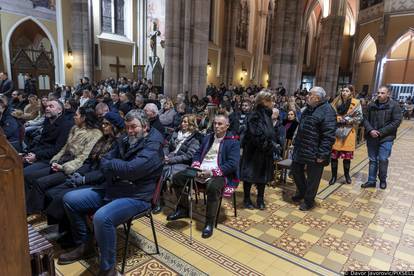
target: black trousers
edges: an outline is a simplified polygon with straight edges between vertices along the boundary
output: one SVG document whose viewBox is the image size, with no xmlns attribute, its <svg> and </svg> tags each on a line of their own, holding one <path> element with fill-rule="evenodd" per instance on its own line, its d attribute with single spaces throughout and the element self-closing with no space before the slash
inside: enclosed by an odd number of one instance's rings
<svg viewBox="0 0 414 276">
<path fill-rule="evenodd" d="M 221 196 L 223 188 L 225 184 L 225 180 L 224 177 L 213 177 L 205 183 L 206 187 L 207 201 L 207 209 L 209 209 L 209 205 L 216 204 Z M 188 208 L 187 196 L 180 196 L 182 191 L 188 180 L 192 179 L 182 171 L 183 172 L 179 172 L 173 176 L 173 182 L 172 186 L 174 189 L 178 198 L 182 197 L 179 203 L 179 207 L 186 209 Z"/>
<path fill-rule="evenodd" d="M 315 163 L 313 164 L 304 164 L 293 162 L 291 167 L 293 178 L 297 188 L 297 194 L 304 198 L 305 203 L 309 205 L 313 205 L 314 203 L 322 175 L 324 167 L 323 165 Z M 305 165 L 306 167 L 306 176 L 305 173 Z"/>
<path fill-rule="evenodd" d="M 30 166 L 24 168 L 25 189 L 26 195 L 26 205 L 27 213 L 30 214 L 45 210 L 44 209 L 45 199 L 45 194 L 47 190 L 55 186 L 64 182 L 67 176 L 62 172 L 51 172 L 50 165 L 46 163 L 37 162 Z"/>
</svg>

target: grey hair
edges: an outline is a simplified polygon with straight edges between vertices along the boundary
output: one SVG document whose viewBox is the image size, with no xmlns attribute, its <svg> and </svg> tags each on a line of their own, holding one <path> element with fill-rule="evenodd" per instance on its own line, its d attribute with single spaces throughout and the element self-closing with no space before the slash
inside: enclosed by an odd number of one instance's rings
<svg viewBox="0 0 414 276">
<path fill-rule="evenodd" d="M 125 121 L 129 122 L 135 119 L 138 120 L 143 128 L 147 128 L 148 129 L 150 125 L 149 120 L 147 116 L 143 110 L 136 109 L 132 109 L 127 113 L 125 117 Z"/>
<path fill-rule="evenodd" d="M 145 105 L 144 109 L 146 108 L 152 111 L 156 114 L 160 113 L 159 112 L 157 105 L 153 103 L 149 103 Z"/>
<path fill-rule="evenodd" d="M 321 87 L 317 86 L 315 86 L 311 89 L 311 93 L 312 91 L 316 93 L 316 94 L 319 98 L 321 100 L 325 99 L 326 95 L 326 91 Z"/>
</svg>

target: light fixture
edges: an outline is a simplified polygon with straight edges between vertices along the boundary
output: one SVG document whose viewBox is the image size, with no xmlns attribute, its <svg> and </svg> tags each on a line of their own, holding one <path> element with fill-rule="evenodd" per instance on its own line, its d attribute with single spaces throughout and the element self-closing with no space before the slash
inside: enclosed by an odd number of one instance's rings
<svg viewBox="0 0 414 276">
<path fill-rule="evenodd" d="M 210 61 L 211 60 L 208 60 L 207 65 L 207 69 L 209 72 L 212 68 L 212 65 Z"/>
<path fill-rule="evenodd" d="M 245 76 L 246 77 L 248 73 L 248 72 L 246 68 L 245 67 L 244 63 L 242 63 L 241 76 L 240 81 L 243 82 Z"/>
<path fill-rule="evenodd" d="M 66 64 L 66 66 L 69 70 L 72 66 L 72 63 L 74 58 L 73 55 L 72 49 L 69 43 L 69 40 L 67 40 L 67 52 L 69 60 Z"/>
</svg>

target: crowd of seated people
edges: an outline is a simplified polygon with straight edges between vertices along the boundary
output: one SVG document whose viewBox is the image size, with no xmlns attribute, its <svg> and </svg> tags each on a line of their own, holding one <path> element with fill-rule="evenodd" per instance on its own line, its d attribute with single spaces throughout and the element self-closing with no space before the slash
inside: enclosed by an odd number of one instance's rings
<svg viewBox="0 0 414 276">
<path fill-rule="evenodd" d="M 264 186 L 272 178 L 274 157 L 282 155 L 280 151 L 294 136 L 307 94 L 305 90 L 295 92 L 294 96 L 288 96 L 283 87 L 265 92 L 262 96 L 256 97 L 264 87 L 252 86 L 246 88 L 209 85 L 203 98 L 185 93 L 179 94 L 172 98 L 166 97 L 148 80 L 134 81 L 123 78 L 119 80 L 109 79 L 92 83 L 85 76 L 76 87 L 56 86 L 53 92 L 45 96 L 16 91 L 0 95 L 0 125 L 9 141 L 21 155 L 23 159 L 27 214 L 43 213 L 47 216 L 49 224 L 58 224 L 59 243 L 68 247 L 75 246 L 74 250 L 60 257 L 60 264 L 72 263 L 93 253 L 91 234 L 86 226 L 85 217 L 92 211 L 96 212 L 93 221 L 95 235 L 100 252 L 102 275 L 114 275 L 116 233 L 115 227 L 140 210 L 151 207 L 151 199 L 157 178 L 161 175 L 170 181 L 177 198 L 177 209 L 166 217 L 170 222 L 188 216 L 187 197 L 180 195 L 189 177 L 195 177 L 197 183 L 204 185 L 207 197 L 206 222 L 202 234 L 205 239 L 212 235 L 220 196 L 230 196 L 237 187 L 240 174 L 245 181 L 244 207 L 265 209 Z M 256 207 L 250 200 L 250 189 L 254 183 L 259 191 Z M 258 175 L 254 168 L 259 164 L 250 158 L 263 157 L 260 163 L 267 175 Z M 158 205 L 153 212 L 161 212 L 163 205 L 162 196 Z M 240 156 L 241 149 L 254 157 Z M 197 170 L 193 176 L 188 170 L 189 166 Z"/>
</svg>

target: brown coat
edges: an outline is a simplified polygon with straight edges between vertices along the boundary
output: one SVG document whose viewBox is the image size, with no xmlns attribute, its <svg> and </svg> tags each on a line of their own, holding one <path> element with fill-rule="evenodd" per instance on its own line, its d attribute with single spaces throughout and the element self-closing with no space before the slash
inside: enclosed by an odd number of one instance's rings
<svg viewBox="0 0 414 276">
<path fill-rule="evenodd" d="M 17 118 L 20 119 L 22 119 L 26 121 L 35 119 L 39 114 L 40 110 L 40 104 L 29 104 L 27 105 L 26 105 L 23 111 L 19 110 L 17 110 L 13 111 L 12 115 Z"/>
<path fill-rule="evenodd" d="M 359 124 L 359 122 L 355 122 L 350 132 L 346 138 L 342 139 L 336 138 L 335 144 L 333 146 L 333 150 L 340 151 L 347 151 L 351 152 L 355 151 L 356 145 L 356 138 L 357 128 Z M 356 107 L 360 106 L 360 103 L 358 99 L 353 98 L 347 113 L 348 114 L 352 113 L 353 111 Z M 341 116 L 337 114 L 337 120 L 339 123 L 342 119 L 342 116 Z"/>
</svg>

